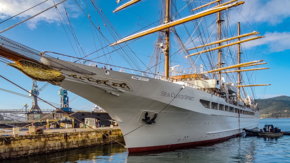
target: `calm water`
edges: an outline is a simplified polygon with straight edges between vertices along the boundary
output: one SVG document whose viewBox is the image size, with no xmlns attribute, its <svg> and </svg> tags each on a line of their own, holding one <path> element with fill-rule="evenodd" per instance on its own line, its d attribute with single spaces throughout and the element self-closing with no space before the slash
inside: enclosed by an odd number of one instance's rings
<svg viewBox="0 0 290 163">
<path fill-rule="evenodd" d="M 255 162 L 259 163 L 266 162 L 290 162 L 290 136 L 284 136 L 277 139 L 267 139 L 255 137 L 243 137 L 233 138 L 227 141 L 221 143 L 205 146 L 201 146 L 193 148 L 155 153 L 151 153 L 139 155 L 129 155 L 126 149 L 117 144 L 73 150 L 51 154 L 34 156 L 35 157 L 24 158 L 17 160 L 4 161 L 3 163 L 31 163 L 37 162 L 41 163 L 45 162 L 52 163 L 70 163 L 74 162 L 79 163 L 102 163 L 113 162 L 143 163 L 148 162 L 152 163 L 156 162 L 161 163 L 173 163 L 196 162 L 200 163 L 217 162 Z M 290 119 L 264 119 L 260 121 L 259 128 L 262 128 L 266 124 L 273 124 L 285 131 L 290 131 Z"/>
</svg>

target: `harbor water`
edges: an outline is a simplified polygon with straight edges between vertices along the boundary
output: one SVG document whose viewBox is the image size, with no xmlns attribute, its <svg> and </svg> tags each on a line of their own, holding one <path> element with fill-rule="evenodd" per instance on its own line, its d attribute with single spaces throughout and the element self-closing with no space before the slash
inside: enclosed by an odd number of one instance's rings
<svg viewBox="0 0 290 163">
<path fill-rule="evenodd" d="M 128 154 L 127 149 L 118 144 L 114 144 L 66 151 L 44 155 L 40 155 L 14 160 L 6 160 L 2 163 L 41 163 L 45 162 L 52 163 L 71 163 L 75 162 L 80 163 L 110 163 L 114 162 L 119 163 L 125 162 L 130 163 L 143 163 L 147 162 L 170 163 L 196 162 L 200 163 L 217 162 L 223 163 L 226 162 L 254 162 L 258 163 L 265 162 L 290 162 L 290 136 L 285 135 L 285 136 L 279 138 L 273 139 L 254 137 L 245 137 L 245 136 L 233 138 L 227 141 L 208 145 L 175 150 L 150 153 L 146 153 L 135 155 Z M 278 127 L 283 131 L 290 131 L 290 119 L 262 119 L 259 124 L 259 128 L 263 128 L 264 124 L 272 124 L 276 127 Z"/>
</svg>

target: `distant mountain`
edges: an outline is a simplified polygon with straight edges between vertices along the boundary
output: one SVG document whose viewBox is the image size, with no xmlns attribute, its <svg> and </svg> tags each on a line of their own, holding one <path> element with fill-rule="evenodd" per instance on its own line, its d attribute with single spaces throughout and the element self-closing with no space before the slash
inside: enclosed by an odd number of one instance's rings
<svg viewBox="0 0 290 163">
<path fill-rule="evenodd" d="M 261 117 L 264 118 L 283 118 L 290 117 L 290 97 L 288 96 L 283 96 L 285 95 L 281 96 L 265 99 L 258 99 L 254 100 L 258 103 L 259 108 L 261 112 Z"/>
</svg>

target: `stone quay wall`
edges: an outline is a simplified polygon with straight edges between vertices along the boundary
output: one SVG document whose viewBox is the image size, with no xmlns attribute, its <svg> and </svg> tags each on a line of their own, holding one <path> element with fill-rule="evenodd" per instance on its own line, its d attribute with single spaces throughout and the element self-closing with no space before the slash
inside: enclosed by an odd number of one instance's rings
<svg viewBox="0 0 290 163">
<path fill-rule="evenodd" d="M 120 142 L 124 142 L 122 133 L 120 129 L 107 129 L 109 130 L 85 131 L 81 132 L 59 133 L 54 133 L 38 135 L 21 135 L 14 137 L 11 136 L 7 137 L 0 137 L 0 160 L 7 159 L 17 158 L 40 154 L 50 153 L 65 150 L 94 146 L 111 143 L 116 143 L 116 141 Z"/>
</svg>

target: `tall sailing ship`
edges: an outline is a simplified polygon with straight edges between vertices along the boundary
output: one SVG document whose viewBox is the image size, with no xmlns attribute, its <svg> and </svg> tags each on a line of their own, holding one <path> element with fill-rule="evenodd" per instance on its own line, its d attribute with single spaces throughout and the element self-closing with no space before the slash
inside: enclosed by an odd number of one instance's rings
<svg viewBox="0 0 290 163">
<path fill-rule="evenodd" d="M 129 46 L 128 41 L 135 41 L 139 38 L 154 33 L 158 33 L 158 38 L 154 46 L 154 51 L 147 70 L 131 70 L 126 72 L 123 68 L 119 71 L 113 71 L 108 68 L 96 67 L 95 62 L 84 57 L 73 57 L 75 61 L 64 60 L 73 56 L 48 51 L 40 52 L 1 36 L 0 57 L 13 61 L 7 64 L 19 70 L 34 80 L 48 82 L 66 89 L 104 108 L 118 123 L 123 133 L 129 152 L 140 152 L 185 146 L 225 140 L 241 133 L 243 128 L 256 128 L 260 117 L 260 112 L 257 105 L 253 99 L 246 91 L 246 87 L 265 86 L 269 84 L 243 85 L 242 81 L 246 78 L 245 72 L 267 69 L 269 68 L 256 68 L 246 69 L 244 68 L 265 64 L 264 60 L 246 61 L 241 50 L 241 43 L 259 39 L 264 36 L 252 37 L 260 34 L 254 30 L 249 33 L 241 33 L 240 23 L 226 25 L 237 28 L 235 33 L 230 33 L 222 27 L 227 23 L 223 18 L 228 20 L 228 13 L 237 11 L 232 9 L 242 5 L 245 1 L 233 0 L 214 0 L 193 8 L 196 2 L 187 0 L 187 5 L 180 9 L 190 8 L 191 15 L 179 19 L 178 2 L 170 0 L 160 0 L 161 8 L 159 25 L 128 36 L 114 41 L 109 44 L 113 51 L 124 51 L 124 48 Z M 133 4 L 141 5 L 140 0 L 127 0 L 112 12 L 121 12 L 127 8 L 134 7 Z M 173 65 L 174 60 L 178 54 L 187 62 L 183 65 Z M 193 29 L 191 33 L 181 36 L 177 34 L 182 30 L 181 26 Z M 104 15 L 96 1 L 90 0 L 100 15 Z M 96 31 L 100 33 L 100 30 L 87 15 Z M 214 22 L 210 25 L 204 26 L 207 19 Z M 64 0 L 52 6 L 56 8 Z M 52 56 L 62 56 L 63 60 Z M 190 41 L 183 43 L 185 37 Z M 92 62 L 87 66 L 84 61 Z M 174 54 L 171 49 L 178 49 Z M 110 28 L 114 29 L 111 24 L 107 23 Z M 201 61 L 205 64 L 197 66 Z M 160 68 L 161 63 L 165 66 Z"/>
</svg>

